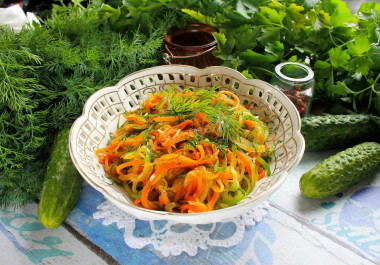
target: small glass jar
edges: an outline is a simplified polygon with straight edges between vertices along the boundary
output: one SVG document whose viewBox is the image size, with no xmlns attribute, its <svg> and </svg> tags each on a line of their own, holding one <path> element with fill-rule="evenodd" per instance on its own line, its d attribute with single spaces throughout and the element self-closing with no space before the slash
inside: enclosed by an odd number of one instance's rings
<svg viewBox="0 0 380 265">
<path fill-rule="evenodd" d="M 309 114 L 314 94 L 314 73 L 311 68 L 307 66 L 300 63 L 290 62 L 287 62 L 279 64 L 275 67 L 275 72 L 272 78 L 270 83 L 274 86 L 278 88 L 293 102 L 297 109 L 301 117 L 307 117 Z"/>
</svg>

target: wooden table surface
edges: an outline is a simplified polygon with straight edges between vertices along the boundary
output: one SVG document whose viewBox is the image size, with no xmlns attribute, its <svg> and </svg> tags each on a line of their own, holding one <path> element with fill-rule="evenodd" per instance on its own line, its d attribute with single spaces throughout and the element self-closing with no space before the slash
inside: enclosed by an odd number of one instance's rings
<svg viewBox="0 0 380 265">
<path fill-rule="evenodd" d="M 37 205 L 31 204 L 19 209 L 0 209 L 0 264 L 170 264 L 249 264 L 260 265 L 279 264 L 283 265 L 312 264 L 380 264 L 380 174 L 364 181 L 342 194 L 321 200 L 310 199 L 305 197 L 300 193 L 298 184 L 300 176 L 319 162 L 337 151 L 328 152 L 306 153 L 298 166 L 292 170 L 283 186 L 268 199 L 269 205 L 268 216 L 254 226 L 246 227 L 243 238 L 237 245 L 228 248 L 211 246 L 204 250 L 199 248 L 196 256 L 190 256 L 186 253 L 166 257 L 150 244 L 141 249 L 130 248 L 125 242 L 123 229 L 119 229 L 116 224 L 104 225 L 101 219 L 94 218 L 93 214 L 98 211 L 97 206 L 105 201 L 102 195 L 85 183 L 80 200 L 64 225 L 56 229 L 45 229 L 37 219 Z M 137 227 L 142 227 L 145 222 L 136 220 Z M 231 229 L 226 226 L 219 229 Z"/>
</svg>

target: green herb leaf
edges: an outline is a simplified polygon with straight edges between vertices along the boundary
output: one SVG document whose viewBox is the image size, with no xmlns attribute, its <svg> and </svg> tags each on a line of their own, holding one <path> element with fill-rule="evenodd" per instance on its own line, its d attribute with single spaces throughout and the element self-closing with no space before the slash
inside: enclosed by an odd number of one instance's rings
<svg viewBox="0 0 380 265">
<path fill-rule="evenodd" d="M 334 68 L 340 68 L 338 67 L 346 68 L 347 66 L 347 64 L 351 57 L 350 56 L 345 49 L 343 51 L 341 46 L 338 46 L 338 47 L 330 49 L 328 53 L 330 58 L 331 63 Z"/>
<path fill-rule="evenodd" d="M 317 5 L 320 1 L 321 0 L 303 0 L 303 5 L 308 9 L 310 9 Z"/>
<path fill-rule="evenodd" d="M 371 48 L 369 52 L 368 53 L 368 57 L 373 61 L 373 65 L 372 66 L 373 70 L 375 70 L 379 71 L 380 69 L 380 47 L 378 46 L 371 46 Z"/>
<path fill-rule="evenodd" d="M 274 62 L 278 61 L 279 58 L 277 57 L 266 55 L 261 54 L 253 51 L 251 50 L 250 50 L 243 52 L 239 53 L 239 57 L 247 62 L 251 65 L 260 66 L 263 64 L 273 63 Z"/>
<path fill-rule="evenodd" d="M 324 11 L 330 14 L 331 18 L 330 17 L 331 24 L 334 28 L 335 27 L 345 26 L 345 23 L 349 23 L 353 16 L 350 10 L 345 2 L 340 0 L 322 0 L 322 3 Z"/>
<path fill-rule="evenodd" d="M 213 35 L 218 44 L 218 52 L 215 54 L 217 54 L 219 58 L 226 60 L 229 55 L 231 54 L 233 49 L 235 45 L 235 40 L 231 38 L 227 39 L 225 35 L 222 33 L 214 33 Z"/>
<path fill-rule="evenodd" d="M 259 38 L 259 42 L 264 46 L 266 46 L 268 43 L 273 42 L 280 41 L 281 35 L 281 29 L 276 27 L 267 27 L 262 29 L 262 34 Z"/>
<path fill-rule="evenodd" d="M 361 36 L 356 38 L 355 38 L 354 42 L 352 42 L 348 43 L 347 48 L 348 53 L 354 56 L 361 56 L 365 53 L 371 49 L 371 45 L 369 42 L 367 37 L 365 36 Z"/>
<path fill-rule="evenodd" d="M 334 93 L 338 95 L 344 95 L 353 94 L 354 92 L 346 86 L 346 84 L 342 82 L 338 82 L 337 85 L 334 85 L 330 86 L 330 87 L 333 92 Z"/>
<path fill-rule="evenodd" d="M 242 0 L 238 0 L 237 2 L 236 0 L 236 11 L 243 15 L 245 18 L 250 19 L 253 13 L 257 11 L 258 9 L 255 2 L 261 2 L 259 1 Z"/>
<path fill-rule="evenodd" d="M 236 41 L 235 44 L 237 53 L 238 52 L 244 51 L 248 49 L 252 49 L 256 47 L 258 37 L 261 32 L 261 28 L 257 27 L 253 29 L 250 26 L 246 25 L 242 27 L 241 27 L 236 30 L 236 35 L 234 36 Z"/>
<path fill-rule="evenodd" d="M 273 43 L 268 43 L 266 47 L 265 45 L 265 51 L 270 54 L 278 58 L 282 58 L 282 57 L 284 53 L 284 47 L 283 43 L 277 41 Z"/>
<path fill-rule="evenodd" d="M 288 7 L 286 8 L 287 16 L 292 22 L 293 23 L 301 23 L 305 22 L 307 18 L 306 17 L 302 12 L 304 11 L 304 7 L 303 6 L 299 6 L 294 3 L 293 3 Z"/>
<path fill-rule="evenodd" d="M 245 70 L 241 72 L 243 76 L 249 79 L 253 79 L 253 77 L 249 72 L 248 70 Z"/>
<path fill-rule="evenodd" d="M 359 57 L 361 58 L 355 58 L 350 61 L 350 64 L 351 68 L 355 70 L 354 78 L 359 80 L 361 79 L 364 74 L 364 76 L 368 75 L 369 72 L 372 65 L 373 65 L 373 61 L 369 58 Z"/>
<path fill-rule="evenodd" d="M 208 16 L 203 15 L 203 14 L 198 11 L 199 12 L 192 10 L 186 9 L 182 9 L 182 13 L 183 12 L 189 15 L 199 21 L 199 22 L 213 26 L 215 26 L 214 21 L 213 23 L 213 18 Z"/>
<path fill-rule="evenodd" d="M 284 17 L 285 17 L 286 13 L 283 11 L 278 11 L 272 8 L 267 7 L 263 6 L 264 7 L 260 7 L 260 13 L 266 17 L 268 20 L 269 18 L 270 23 L 281 24 Z"/>
</svg>

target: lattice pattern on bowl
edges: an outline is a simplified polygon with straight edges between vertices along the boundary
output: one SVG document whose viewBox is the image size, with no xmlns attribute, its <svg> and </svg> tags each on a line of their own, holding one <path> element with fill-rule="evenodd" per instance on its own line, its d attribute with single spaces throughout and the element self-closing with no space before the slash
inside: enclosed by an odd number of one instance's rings
<svg viewBox="0 0 380 265">
<path fill-rule="evenodd" d="M 304 150 L 304 141 L 300 131 L 300 120 L 297 110 L 288 98 L 277 89 L 263 81 L 251 79 L 247 79 L 238 72 L 229 68 L 217 66 L 209 67 L 201 70 L 190 66 L 174 65 L 167 65 L 150 68 L 132 74 L 122 79 L 115 86 L 102 89 L 93 94 L 85 104 L 82 116 L 77 119 L 71 128 L 70 137 L 70 151 L 74 163 L 84 178 L 107 198 L 120 208 L 143 219 L 167 219 L 181 222 L 194 223 L 204 223 L 218 221 L 235 216 L 252 207 L 267 197 L 283 183 L 288 173 L 301 160 Z M 243 105 L 251 104 L 251 112 L 268 121 L 270 132 L 269 143 L 276 146 L 275 153 L 270 165 L 273 175 L 257 183 L 254 191 L 236 206 L 201 214 L 185 214 L 171 213 L 147 210 L 133 205 L 122 187 L 109 180 L 94 153 L 96 148 L 105 146 L 109 140 L 110 134 L 116 130 L 117 124 L 125 121 L 121 114 L 138 108 L 150 93 L 165 89 L 174 84 L 182 88 L 191 87 L 195 89 L 219 86 L 221 90 L 228 90 L 234 92 L 240 99 Z"/>
</svg>

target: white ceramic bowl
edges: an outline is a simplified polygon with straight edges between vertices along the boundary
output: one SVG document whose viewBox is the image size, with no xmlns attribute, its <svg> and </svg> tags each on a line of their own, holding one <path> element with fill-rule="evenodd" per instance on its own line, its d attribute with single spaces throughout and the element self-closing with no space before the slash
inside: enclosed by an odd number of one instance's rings
<svg viewBox="0 0 380 265">
<path fill-rule="evenodd" d="M 256 206 L 282 185 L 291 169 L 297 165 L 303 156 L 305 143 L 300 131 L 301 124 L 299 115 L 293 103 L 280 91 L 264 81 L 246 78 L 237 71 L 229 68 L 216 66 L 200 69 L 193 67 L 181 65 L 165 65 L 139 71 L 125 77 L 114 86 L 104 88 L 94 93 L 87 101 L 83 109 L 83 113 L 74 123 L 70 132 L 70 153 L 75 166 L 86 181 L 119 208 L 141 219 L 150 220 L 169 220 L 184 223 L 191 223 L 196 224 L 217 222 L 240 215 Z M 149 210 L 133 205 L 123 188 L 108 179 L 103 168 L 94 153 L 95 148 L 106 146 L 111 133 L 115 131 L 118 121 L 121 123 L 125 121 L 121 114 L 126 111 L 135 110 L 146 99 L 149 93 L 166 89 L 174 83 L 181 87 L 194 87 L 205 88 L 215 86 L 220 86 L 222 90 L 228 90 L 234 92 L 240 99 L 243 105 L 253 101 L 251 112 L 262 117 L 270 117 L 268 125 L 270 129 L 269 144 L 278 143 L 272 160 L 269 164 L 272 172 L 272 177 L 262 179 L 256 184 L 255 188 L 248 196 L 235 206 L 209 212 L 188 214 Z"/>
</svg>

